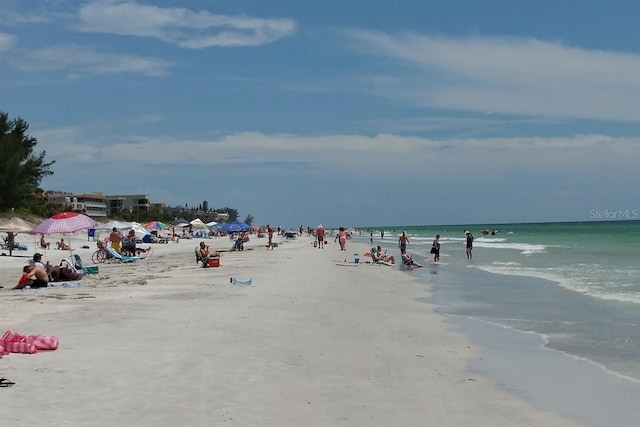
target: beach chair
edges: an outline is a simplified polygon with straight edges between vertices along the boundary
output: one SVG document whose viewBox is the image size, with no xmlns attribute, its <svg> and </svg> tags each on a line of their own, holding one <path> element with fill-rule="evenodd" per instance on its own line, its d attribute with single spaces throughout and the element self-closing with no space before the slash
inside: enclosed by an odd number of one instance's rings
<svg viewBox="0 0 640 427">
<path fill-rule="evenodd" d="M 206 267 L 206 263 L 201 254 L 199 247 L 196 247 L 195 250 L 196 259 L 196 263 L 201 263 L 202 265 L 202 267 Z"/>
<path fill-rule="evenodd" d="M 111 258 L 117 261 L 117 262 L 124 263 L 134 263 L 140 260 L 144 259 L 144 257 L 136 256 L 125 256 L 115 251 L 112 247 L 108 246 L 106 249 L 113 258 Z"/>
<path fill-rule="evenodd" d="M 396 265 L 384 260 L 378 255 L 376 248 L 371 248 L 371 265 L 377 265 L 392 266 Z"/>
<path fill-rule="evenodd" d="M 74 255 L 72 259 L 65 259 L 61 260 L 60 265 L 61 271 L 59 281 L 70 280 L 79 280 L 86 274 L 83 268 L 82 261 L 78 255 Z M 68 274 L 71 274 L 71 277 L 63 277 L 63 272 L 62 268 L 68 270 Z"/>
</svg>

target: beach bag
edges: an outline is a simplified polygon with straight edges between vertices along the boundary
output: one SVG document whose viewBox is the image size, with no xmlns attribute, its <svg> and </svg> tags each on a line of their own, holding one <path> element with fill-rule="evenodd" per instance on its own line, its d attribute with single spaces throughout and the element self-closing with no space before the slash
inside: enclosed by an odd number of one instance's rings
<svg viewBox="0 0 640 427">
<path fill-rule="evenodd" d="M 436 247 L 434 246 L 433 246 L 430 251 L 431 254 L 435 254 L 437 251 Z"/>
</svg>

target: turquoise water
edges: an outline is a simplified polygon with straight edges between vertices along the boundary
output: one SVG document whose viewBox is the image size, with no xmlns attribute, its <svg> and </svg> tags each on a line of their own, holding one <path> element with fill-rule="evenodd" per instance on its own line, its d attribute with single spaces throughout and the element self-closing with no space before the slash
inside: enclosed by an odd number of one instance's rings
<svg viewBox="0 0 640 427">
<path fill-rule="evenodd" d="M 640 221 L 579 222 L 577 223 L 503 224 L 409 227 L 396 226 L 386 227 L 384 239 L 380 238 L 379 228 L 374 229 L 374 243 L 396 252 L 398 236 L 405 230 L 410 238 L 409 252 L 427 267 L 409 272 L 430 285 L 442 313 L 472 317 L 518 330 L 539 334 L 547 347 L 596 363 L 611 373 L 633 381 L 640 379 Z M 432 240 L 437 233 L 441 235 L 441 263 L 434 263 L 429 260 Z M 471 231 L 475 235 L 472 261 L 465 258 L 465 230 Z M 497 229 L 496 235 L 482 235 L 481 228 Z M 363 231 L 356 239 L 369 241 L 368 232 Z"/>
</svg>

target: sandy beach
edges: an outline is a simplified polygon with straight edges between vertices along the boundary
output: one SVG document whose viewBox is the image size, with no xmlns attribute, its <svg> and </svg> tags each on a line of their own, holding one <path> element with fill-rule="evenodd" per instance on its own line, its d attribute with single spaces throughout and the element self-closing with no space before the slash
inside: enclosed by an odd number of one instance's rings
<svg viewBox="0 0 640 427">
<path fill-rule="evenodd" d="M 10 354 L 0 359 L 0 376 L 15 382 L 15 386 L 0 389 L 0 415 L 3 425 L 98 426 L 218 426 L 572 426 L 576 423 L 533 407 L 469 368 L 479 349 L 471 340 L 456 330 L 424 300 L 430 289 L 396 268 L 351 263 L 356 253 L 362 261 L 366 246 L 349 244 L 346 253 L 330 242 L 323 250 L 314 248 L 308 236 L 290 240 L 276 239 L 280 246 L 267 252 L 265 239 L 252 238 L 245 251 L 224 252 L 219 268 L 203 269 L 196 264 L 194 250 L 200 240 L 154 245 L 151 257 L 136 264 L 99 264 L 99 276 L 82 278 L 80 287 L 0 292 L 0 328 L 24 334 L 56 335 L 60 341 L 58 350 L 28 355 Z M 33 254 L 32 250 L 15 257 L 0 257 L 0 271 L 4 288 L 15 285 L 24 262 Z M 95 244 L 76 236 L 72 241 L 75 252 L 90 266 Z M 70 253 L 48 249 L 44 258 L 56 264 Z M 228 239 L 205 240 L 214 248 L 227 251 L 233 246 Z M 229 279 L 252 280 L 252 285 L 234 285 Z"/>
</svg>

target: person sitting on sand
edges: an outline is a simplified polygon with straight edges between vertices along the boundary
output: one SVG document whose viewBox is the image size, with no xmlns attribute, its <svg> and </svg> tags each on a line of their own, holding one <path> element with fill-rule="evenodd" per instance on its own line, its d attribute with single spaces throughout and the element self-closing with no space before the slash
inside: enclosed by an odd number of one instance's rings
<svg viewBox="0 0 640 427">
<path fill-rule="evenodd" d="M 209 258 L 217 258 L 221 257 L 221 256 L 220 252 L 215 251 L 211 252 L 209 245 L 206 245 L 205 242 L 200 242 L 200 254 L 203 261 L 203 264 L 206 268 L 209 264 L 208 263 Z"/>
<path fill-rule="evenodd" d="M 396 265 L 389 262 L 391 261 L 386 261 L 383 257 L 383 255 L 379 253 L 375 247 L 371 247 L 371 254 L 372 262 L 375 264 L 379 264 L 389 266 Z M 395 264 L 395 259 L 394 262 Z"/>
<path fill-rule="evenodd" d="M 41 234 L 40 241 L 40 245 L 42 249 L 49 249 L 50 247 L 50 242 L 47 242 L 45 239 L 45 238 L 44 234 Z"/>
<path fill-rule="evenodd" d="M 57 248 L 61 250 L 70 250 L 70 246 L 68 245 L 64 242 L 64 238 L 61 238 L 60 242 L 57 243 Z"/>
<path fill-rule="evenodd" d="M 378 245 L 376 249 L 377 254 L 380 259 L 391 264 L 395 265 L 395 257 L 392 255 L 387 255 L 386 250 L 383 253 L 380 245 Z"/>
<path fill-rule="evenodd" d="M 60 273 L 61 267 L 58 265 L 51 265 L 48 260 L 46 264 L 42 262 L 42 254 L 38 253 L 34 253 L 32 260 L 27 261 L 32 265 L 45 271 L 50 281 L 56 281 L 60 280 Z"/>
<path fill-rule="evenodd" d="M 402 258 L 403 266 L 408 267 L 423 267 L 423 265 L 421 265 L 415 262 L 412 258 L 406 251 L 407 250 L 405 250 L 401 251 L 402 255 L 401 254 Z"/>
<path fill-rule="evenodd" d="M 23 273 L 19 280 L 18 284 L 12 289 L 22 289 L 29 285 L 31 288 L 48 287 L 48 277 L 46 272 L 40 268 L 32 265 L 27 265 L 23 267 Z"/>
</svg>

